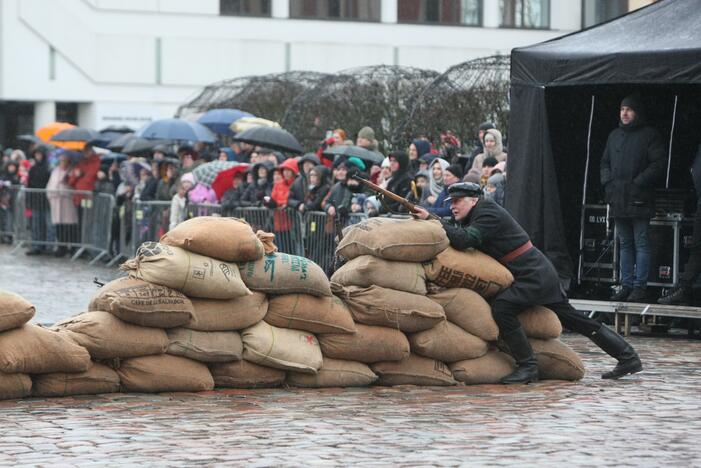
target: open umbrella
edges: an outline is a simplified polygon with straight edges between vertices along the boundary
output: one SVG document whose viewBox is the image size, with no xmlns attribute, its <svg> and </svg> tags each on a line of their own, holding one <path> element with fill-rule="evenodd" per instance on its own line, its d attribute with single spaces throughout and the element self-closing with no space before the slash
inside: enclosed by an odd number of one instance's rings
<svg viewBox="0 0 701 468">
<path fill-rule="evenodd" d="M 240 163 L 233 161 L 213 161 L 208 163 L 202 164 L 195 168 L 192 172 L 196 182 L 200 183 L 209 187 L 220 172 L 238 165 Z"/>
<path fill-rule="evenodd" d="M 383 155 L 377 152 L 368 150 L 359 146 L 351 145 L 334 145 L 336 146 L 329 147 L 324 150 L 323 155 L 338 155 L 350 157 L 356 157 L 362 160 L 377 164 L 382 164 L 384 157 Z"/>
<path fill-rule="evenodd" d="M 66 129 L 60 131 L 51 137 L 51 142 L 87 142 L 93 140 L 98 139 L 100 135 L 96 130 L 83 127 L 75 127 Z"/>
<path fill-rule="evenodd" d="M 152 151 L 156 146 L 168 143 L 167 141 L 159 140 L 153 140 L 137 137 L 133 137 L 122 147 L 122 152 L 128 154 L 141 152 L 148 151 Z"/>
<path fill-rule="evenodd" d="M 39 144 L 43 142 L 40 138 L 32 134 L 20 134 L 22 135 L 17 135 L 17 140 L 32 143 Z"/>
<path fill-rule="evenodd" d="M 110 152 L 100 156 L 101 163 L 107 165 L 111 165 L 115 161 L 119 162 L 123 161 L 127 159 L 127 155 L 122 153 Z"/>
<path fill-rule="evenodd" d="M 216 136 L 206 127 L 196 122 L 189 122 L 183 119 L 169 118 L 154 121 L 146 125 L 136 132 L 135 135 L 142 138 L 154 140 L 160 139 L 161 140 L 198 141 L 212 143 L 216 142 Z"/>
<path fill-rule="evenodd" d="M 222 171 L 217 174 L 211 185 L 211 187 L 216 194 L 218 199 L 221 200 L 226 190 L 232 187 L 234 177 L 238 174 L 245 173 L 251 165 L 244 163 L 238 165 Z"/>
<path fill-rule="evenodd" d="M 285 152 L 301 154 L 305 151 L 294 136 L 282 128 L 261 126 L 255 126 L 234 135 L 233 140 L 261 146 Z"/>
<path fill-rule="evenodd" d="M 277 127 L 279 128 L 280 126 L 277 122 L 257 117 L 243 117 L 233 122 L 230 126 L 230 130 L 235 134 L 256 126 Z"/>
<path fill-rule="evenodd" d="M 107 149 L 115 151 L 121 151 L 128 142 L 135 138 L 136 138 L 132 132 L 127 134 L 123 134 L 106 145 Z"/>
<path fill-rule="evenodd" d="M 236 109 L 211 109 L 202 115 L 197 121 L 199 123 L 205 126 L 214 132 L 225 135 L 234 135 L 234 132 L 230 129 L 230 125 L 236 121 L 244 117 L 253 117 L 252 114 Z"/>
<path fill-rule="evenodd" d="M 51 141 L 52 137 L 61 131 L 67 129 L 74 128 L 75 126 L 69 123 L 63 122 L 53 122 L 38 129 L 35 133 L 42 141 L 48 144 L 65 149 L 72 150 L 82 150 L 85 145 L 85 142 L 71 141 Z"/>
<path fill-rule="evenodd" d="M 99 133 L 117 133 L 121 134 L 132 133 L 135 131 L 133 129 L 127 126 L 123 125 L 111 125 L 109 126 L 104 128 L 100 130 L 99 129 Z"/>
</svg>

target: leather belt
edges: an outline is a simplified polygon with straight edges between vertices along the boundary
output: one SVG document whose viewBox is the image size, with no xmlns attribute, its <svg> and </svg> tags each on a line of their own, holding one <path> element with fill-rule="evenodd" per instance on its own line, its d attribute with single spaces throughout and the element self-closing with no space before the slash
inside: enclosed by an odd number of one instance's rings
<svg viewBox="0 0 701 468">
<path fill-rule="evenodd" d="M 527 242 L 502 257 L 498 260 L 500 263 L 505 265 L 509 263 L 519 257 L 526 252 L 530 250 L 533 246 L 532 242 L 529 239 Z"/>
</svg>

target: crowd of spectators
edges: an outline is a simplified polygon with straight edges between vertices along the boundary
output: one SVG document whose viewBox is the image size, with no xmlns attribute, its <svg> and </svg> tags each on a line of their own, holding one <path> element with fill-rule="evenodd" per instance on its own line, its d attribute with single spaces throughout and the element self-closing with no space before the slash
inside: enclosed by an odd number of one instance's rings
<svg viewBox="0 0 701 468">
<path fill-rule="evenodd" d="M 484 187 L 485 195 L 503 204 L 506 179 L 506 156 L 501 134 L 490 122 L 479 126 L 474 145 L 463 145 L 452 132 L 445 132 L 435 141 L 418 135 L 406 149 L 390 152 L 379 165 L 357 157 L 329 156 L 328 149 L 338 145 L 355 145 L 377 153 L 379 146 L 372 128 L 363 127 L 352 141 L 341 128 L 331 131 L 315 152 L 293 157 L 268 148 L 235 142 L 216 151 L 203 145 L 183 146 L 158 145 L 148 151 L 116 157 L 87 144 L 81 153 L 32 144 L 26 153 L 20 150 L 5 150 L 2 154 L 0 180 L 0 242 L 10 242 L 14 215 L 9 187 L 22 185 L 32 189 L 49 189 L 46 193 L 28 193 L 26 215 L 30 217 L 33 238 L 57 240 L 67 244 L 78 235 L 81 221 L 81 200 L 86 196 L 68 191 L 77 190 L 114 195 L 118 208 L 133 200 L 170 202 L 169 223 L 171 228 L 186 218 L 188 204 L 220 204 L 223 210 L 248 207 L 287 208 L 301 212 L 324 212 L 331 218 L 344 223 L 353 212 L 369 216 L 407 212 L 402 205 L 388 200 L 380 200 L 352 176 L 363 177 L 441 216 L 450 216 L 449 206 L 445 203 L 448 187 L 459 181 L 473 181 Z M 235 174 L 230 186 L 219 196 L 209 185 L 199 182 L 193 173 L 198 166 L 214 160 L 234 161 L 246 168 Z M 48 248 L 34 245 L 27 254 L 44 253 Z M 66 247 L 51 251 L 58 256 L 67 254 Z M 282 218 L 276 220 L 276 228 L 284 229 Z"/>
</svg>

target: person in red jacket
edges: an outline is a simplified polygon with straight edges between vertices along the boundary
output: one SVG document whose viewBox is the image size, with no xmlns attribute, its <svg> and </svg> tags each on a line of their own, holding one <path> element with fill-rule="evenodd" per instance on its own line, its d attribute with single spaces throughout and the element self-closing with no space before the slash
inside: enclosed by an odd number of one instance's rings
<svg viewBox="0 0 701 468">
<path fill-rule="evenodd" d="M 69 186 L 75 190 L 88 191 L 93 192 L 97 178 L 97 174 L 100 169 L 100 157 L 94 150 L 91 144 L 87 143 L 84 148 L 82 157 L 72 169 L 69 174 L 67 182 Z M 75 205 L 80 206 L 82 200 L 86 196 L 77 194 L 72 198 Z"/>
<path fill-rule="evenodd" d="M 286 160 L 275 169 L 280 172 L 282 177 L 274 183 L 270 197 L 265 197 L 264 205 L 270 209 L 279 208 L 275 212 L 273 217 L 274 225 L 274 230 L 276 235 L 280 250 L 287 253 L 299 254 L 294 244 L 294 223 L 297 214 L 287 211 L 286 209 L 291 187 L 299 173 L 297 159 L 291 158 Z"/>
</svg>

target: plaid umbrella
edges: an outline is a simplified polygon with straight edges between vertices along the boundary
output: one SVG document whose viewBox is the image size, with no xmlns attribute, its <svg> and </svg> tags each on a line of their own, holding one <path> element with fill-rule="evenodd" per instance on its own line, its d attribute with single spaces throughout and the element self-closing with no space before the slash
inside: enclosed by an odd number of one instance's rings
<svg viewBox="0 0 701 468">
<path fill-rule="evenodd" d="M 192 172 L 196 182 L 200 183 L 208 187 L 210 187 L 219 173 L 238 165 L 238 162 L 230 161 L 218 161 L 218 160 L 203 164 L 195 168 Z"/>
</svg>

